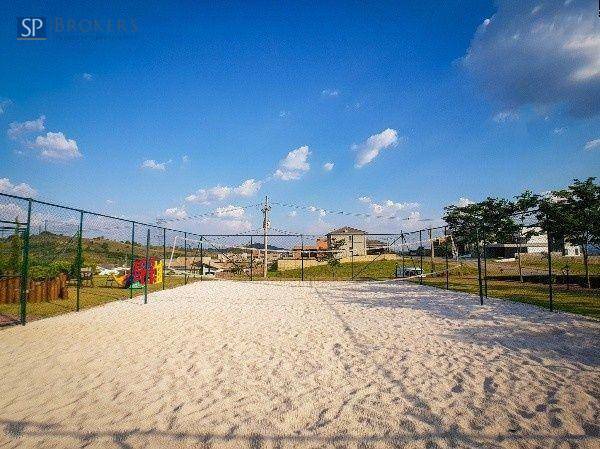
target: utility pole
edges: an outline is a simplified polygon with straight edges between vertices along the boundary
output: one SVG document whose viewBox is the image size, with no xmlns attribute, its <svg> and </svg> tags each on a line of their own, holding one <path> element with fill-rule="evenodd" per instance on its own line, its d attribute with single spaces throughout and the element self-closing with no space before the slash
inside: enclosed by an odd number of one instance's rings
<svg viewBox="0 0 600 449">
<path fill-rule="evenodd" d="M 263 208 L 261 209 L 263 213 L 263 228 L 264 248 L 263 271 L 263 277 L 266 278 L 267 276 L 267 262 L 268 258 L 267 254 L 268 246 L 268 238 L 267 234 L 270 223 L 268 219 L 268 214 L 271 209 L 268 203 L 268 196 L 265 196 L 265 202 Z"/>
</svg>

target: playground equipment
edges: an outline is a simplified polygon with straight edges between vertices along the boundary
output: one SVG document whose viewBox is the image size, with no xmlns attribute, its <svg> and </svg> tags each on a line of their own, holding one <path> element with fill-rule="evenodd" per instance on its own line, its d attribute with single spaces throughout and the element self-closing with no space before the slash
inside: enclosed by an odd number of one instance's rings
<svg viewBox="0 0 600 449">
<path fill-rule="evenodd" d="M 135 259 L 133 265 L 133 277 L 127 272 L 120 275 L 112 275 L 107 278 L 105 286 L 113 286 L 114 284 L 121 288 L 127 288 L 138 289 L 143 288 L 146 282 L 146 259 L 142 258 L 138 259 Z M 157 260 L 152 256 L 148 261 L 149 270 L 148 271 L 148 285 L 162 283 L 163 277 L 163 268 L 164 264 L 162 260 Z"/>
</svg>

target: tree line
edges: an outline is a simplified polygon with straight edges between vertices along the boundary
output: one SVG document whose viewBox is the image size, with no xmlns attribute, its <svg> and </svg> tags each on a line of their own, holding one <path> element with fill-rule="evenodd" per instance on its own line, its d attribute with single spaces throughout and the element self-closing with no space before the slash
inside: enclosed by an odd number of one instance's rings
<svg viewBox="0 0 600 449">
<path fill-rule="evenodd" d="M 527 190 L 511 199 L 488 197 L 482 201 L 461 206 L 451 205 L 445 207 L 444 219 L 457 244 L 467 247 L 476 247 L 479 252 L 479 244 L 486 243 L 525 242 L 534 235 L 547 234 L 550 248 L 555 248 L 566 243 L 581 247 L 587 284 L 590 288 L 589 267 L 589 252 L 592 247 L 600 248 L 600 187 L 594 176 L 582 181 L 576 178 L 568 187 L 541 194 L 536 194 Z"/>
</svg>

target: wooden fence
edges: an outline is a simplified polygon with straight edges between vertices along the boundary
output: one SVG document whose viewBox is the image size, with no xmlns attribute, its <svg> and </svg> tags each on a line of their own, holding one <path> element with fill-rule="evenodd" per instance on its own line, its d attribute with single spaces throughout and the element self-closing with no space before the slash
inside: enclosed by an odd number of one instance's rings
<svg viewBox="0 0 600 449">
<path fill-rule="evenodd" d="M 68 299 L 67 279 L 67 275 L 63 273 L 54 278 L 41 280 L 30 280 L 28 283 L 28 291 L 27 302 L 37 302 L 50 301 L 60 299 Z M 21 282 L 19 276 L 7 276 L 0 278 L 0 303 L 18 303 L 20 298 L 20 292 Z"/>
</svg>

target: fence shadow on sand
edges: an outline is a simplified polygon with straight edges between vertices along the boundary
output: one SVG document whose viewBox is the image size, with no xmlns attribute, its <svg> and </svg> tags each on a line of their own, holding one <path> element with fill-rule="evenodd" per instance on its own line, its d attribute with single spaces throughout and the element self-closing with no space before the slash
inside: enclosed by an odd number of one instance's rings
<svg viewBox="0 0 600 449">
<path fill-rule="evenodd" d="M 454 447 L 493 447 L 504 442 L 510 442 L 518 444 L 554 444 L 564 441 L 576 442 L 593 441 L 599 435 L 554 435 L 525 433 L 521 434 L 509 433 L 501 435 L 486 435 L 462 432 L 455 427 L 447 430 L 422 433 L 402 433 L 396 434 L 356 436 L 345 434 L 329 436 L 290 434 L 277 435 L 224 433 L 202 432 L 173 432 L 154 429 L 106 430 L 77 430 L 54 423 L 45 423 L 23 420 L 0 420 L 3 437 L 14 441 L 18 440 L 23 443 L 35 443 L 43 441 L 47 444 L 62 442 L 69 443 L 78 442 L 83 445 L 95 443 L 108 447 L 127 449 L 143 445 L 149 447 L 177 447 L 184 445 L 206 448 L 217 447 L 221 444 L 229 444 L 236 447 L 246 447 L 251 449 L 295 447 L 303 445 L 314 446 L 368 447 L 373 444 L 383 444 L 392 447 L 403 447 L 407 444 L 422 442 L 435 448 L 435 443 L 445 442 Z"/>
</svg>

